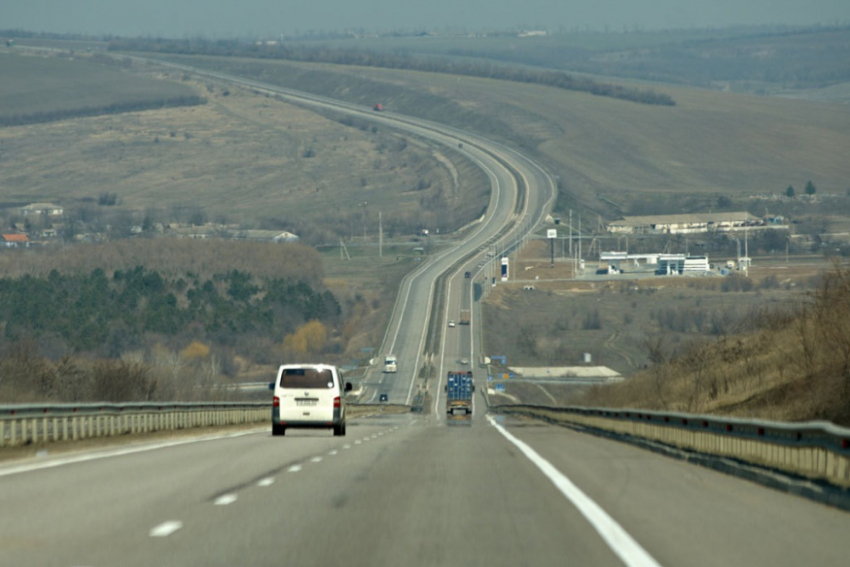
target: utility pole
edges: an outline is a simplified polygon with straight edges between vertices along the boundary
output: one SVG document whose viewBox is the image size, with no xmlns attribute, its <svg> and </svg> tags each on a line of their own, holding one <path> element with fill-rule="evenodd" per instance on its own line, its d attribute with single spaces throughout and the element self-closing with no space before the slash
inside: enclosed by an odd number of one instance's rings
<svg viewBox="0 0 850 567">
<path fill-rule="evenodd" d="M 383 212 L 379 211 L 379 258 L 382 258 L 383 234 L 382 227 L 382 213 Z"/>
<path fill-rule="evenodd" d="M 581 214 L 579 214 L 578 225 L 578 241 L 579 239 L 578 246 L 579 268 L 581 268 L 581 263 L 583 258 L 582 255 L 582 235 L 581 218 Z"/>
</svg>

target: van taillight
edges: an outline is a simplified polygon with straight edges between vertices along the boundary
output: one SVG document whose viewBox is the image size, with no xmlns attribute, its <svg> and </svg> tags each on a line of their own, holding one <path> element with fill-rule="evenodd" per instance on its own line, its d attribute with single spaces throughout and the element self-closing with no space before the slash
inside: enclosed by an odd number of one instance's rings
<svg viewBox="0 0 850 567">
<path fill-rule="evenodd" d="M 333 407 L 336 408 L 340 408 L 341 406 L 341 398 L 339 397 L 335 397 L 334 399 L 334 403 Z"/>
<path fill-rule="evenodd" d="M 273 407 L 279 407 L 280 405 L 280 398 L 276 396 L 274 396 L 273 401 Z"/>
</svg>

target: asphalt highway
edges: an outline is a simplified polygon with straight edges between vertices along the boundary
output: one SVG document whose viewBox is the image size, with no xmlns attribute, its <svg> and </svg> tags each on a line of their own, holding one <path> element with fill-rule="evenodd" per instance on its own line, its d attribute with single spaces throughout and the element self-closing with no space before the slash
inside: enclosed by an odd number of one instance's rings
<svg viewBox="0 0 850 567">
<path fill-rule="evenodd" d="M 150 444 L 9 463 L 0 466 L 0 566 L 86 566 L 349 565 L 353 566 L 534 565 L 624 565 L 754 566 L 843 565 L 850 556 L 850 515 L 800 498 L 622 444 L 539 422 L 483 414 L 483 400 L 477 400 L 475 417 L 469 426 L 448 426 L 441 414 L 388 416 L 353 420 L 344 439 L 325 432 L 298 431 L 273 439 L 268 428 L 165 446 Z"/>
</svg>

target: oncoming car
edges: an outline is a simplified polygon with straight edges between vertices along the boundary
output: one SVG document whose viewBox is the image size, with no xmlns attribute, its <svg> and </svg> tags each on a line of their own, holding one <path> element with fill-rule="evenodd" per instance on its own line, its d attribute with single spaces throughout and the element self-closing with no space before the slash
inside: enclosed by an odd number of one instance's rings
<svg viewBox="0 0 850 567">
<path fill-rule="evenodd" d="M 454 328 L 456 325 L 455 321 L 454 320 L 450 320 L 448 323 L 448 327 L 450 328 Z"/>
<path fill-rule="evenodd" d="M 286 430 L 292 428 L 304 428 L 333 429 L 334 436 L 344 436 L 346 431 L 345 393 L 351 391 L 353 385 L 343 381 L 343 374 L 336 366 L 321 364 L 295 364 L 280 366 L 275 382 L 268 386 L 274 392 L 272 414 L 272 435 L 285 435 Z"/>
</svg>

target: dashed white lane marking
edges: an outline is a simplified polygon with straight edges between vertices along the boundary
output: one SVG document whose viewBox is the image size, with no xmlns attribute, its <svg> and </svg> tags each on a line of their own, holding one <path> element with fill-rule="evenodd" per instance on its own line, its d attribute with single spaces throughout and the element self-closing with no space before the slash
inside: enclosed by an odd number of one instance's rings
<svg viewBox="0 0 850 567">
<path fill-rule="evenodd" d="M 362 442 L 361 440 L 357 440 L 356 439 L 355 444 L 361 444 Z"/>
<path fill-rule="evenodd" d="M 274 482 L 274 478 L 270 477 L 259 480 L 257 483 L 257 486 L 264 487 L 271 486 Z"/>
<path fill-rule="evenodd" d="M 318 456 L 316 456 L 311 459 L 311 462 L 315 463 L 320 462 L 323 460 L 322 457 Z"/>
<path fill-rule="evenodd" d="M 331 456 L 339 454 L 337 450 L 333 450 L 329 452 L 328 455 L 332 455 Z"/>
<path fill-rule="evenodd" d="M 343 446 L 343 449 L 350 449 L 351 447 L 352 446 L 348 444 Z"/>
<path fill-rule="evenodd" d="M 150 531 L 150 537 L 166 537 L 170 535 L 181 528 L 182 528 L 182 522 L 178 521 L 167 521 L 157 526 Z"/>
<path fill-rule="evenodd" d="M 301 470 L 303 466 L 299 465 L 293 465 L 287 469 L 287 472 L 297 472 Z"/>
<path fill-rule="evenodd" d="M 487 416 L 488 420 L 504 437 L 518 448 L 531 462 L 535 464 L 556 487 L 579 511 L 603 539 L 611 550 L 629 567 L 660 567 L 659 563 L 645 550 L 611 517 L 597 504 L 585 494 L 562 473 L 525 443 L 514 436 L 497 423 L 491 416 Z"/>
<path fill-rule="evenodd" d="M 225 506 L 235 502 L 238 498 L 236 494 L 228 494 L 218 497 L 213 503 L 218 506 Z"/>
</svg>

